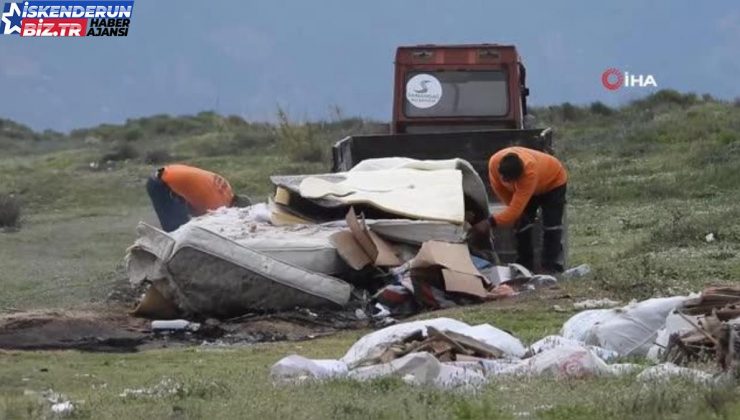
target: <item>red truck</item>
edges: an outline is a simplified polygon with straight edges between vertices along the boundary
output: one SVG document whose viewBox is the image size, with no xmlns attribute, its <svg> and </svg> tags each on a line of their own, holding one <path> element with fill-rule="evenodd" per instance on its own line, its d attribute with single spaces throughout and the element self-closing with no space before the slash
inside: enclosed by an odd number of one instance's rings
<svg viewBox="0 0 740 420">
<path fill-rule="evenodd" d="M 552 130 L 548 128 L 525 128 L 525 121 L 529 121 L 527 106 L 526 70 L 514 45 L 470 44 L 466 45 L 423 45 L 399 47 L 396 52 L 393 112 L 390 134 L 384 135 L 350 136 L 337 142 L 333 149 L 333 171 L 346 171 L 364 159 L 397 156 L 421 159 L 439 159 L 460 158 L 469 161 L 487 185 L 488 179 L 487 161 L 492 154 L 505 147 L 517 145 L 552 153 Z M 509 229 L 499 229 L 494 233 L 496 253 L 503 262 L 511 262 L 515 257 L 513 237 Z M 497 206 L 492 195 L 493 208 Z"/>
</svg>

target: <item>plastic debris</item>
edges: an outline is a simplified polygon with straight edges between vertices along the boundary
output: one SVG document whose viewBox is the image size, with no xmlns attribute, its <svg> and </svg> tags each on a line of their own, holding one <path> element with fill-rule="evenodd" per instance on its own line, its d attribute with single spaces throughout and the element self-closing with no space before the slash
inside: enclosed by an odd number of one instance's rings
<svg viewBox="0 0 740 420">
<path fill-rule="evenodd" d="M 284 358 L 273 365 L 270 371 L 270 375 L 275 382 L 301 382 L 310 379 L 324 379 L 347 376 L 348 371 L 347 365 L 339 360 L 319 359 L 310 359 L 297 355 L 292 355 Z"/>
<path fill-rule="evenodd" d="M 546 376 L 552 376 L 558 379 L 578 379 L 599 376 L 606 376 L 614 374 L 607 364 L 586 347 L 580 346 L 563 346 L 544 351 L 508 369 L 503 370 L 500 374 L 505 375 Z"/>
<path fill-rule="evenodd" d="M 551 335 L 539 340 L 531 345 L 527 354 L 533 355 L 538 354 L 551 349 L 562 347 L 577 347 L 581 346 L 590 350 L 600 358 L 607 362 L 612 361 L 620 356 L 617 352 L 596 346 L 589 346 L 575 340 L 565 338 L 561 336 Z"/>
<path fill-rule="evenodd" d="M 69 401 L 62 402 L 56 403 L 51 406 L 51 411 L 56 414 L 60 416 L 66 416 L 71 414 L 74 412 L 75 406 Z"/>
<path fill-rule="evenodd" d="M 178 319 L 176 320 L 156 320 L 151 322 L 151 327 L 153 331 L 181 331 L 185 330 L 190 331 L 197 331 L 200 327 L 199 323 L 192 322 L 182 319 Z"/>
<path fill-rule="evenodd" d="M 126 388 L 119 395 L 119 397 L 124 398 L 151 397 L 159 398 L 174 395 L 183 392 L 184 386 L 181 384 L 170 378 L 163 378 L 160 382 L 153 386 L 148 388 L 142 388 L 134 389 Z"/>
<path fill-rule="evenodd" d="M 713 383 L 713 375 L 696 369 L 681 367 L 671 363 L 664 363 L 646 369 L 637 376 L 636 380 L 643 382 L 667 382 L 675 378 L 684 378 L 701 385 L 707 385 Z"/>
<path fill-rule="evenodd" d="M 591 273 L 591 267 L 587 264 L 581 264 L 581 265 L 569 269 L 563 272 L 563 277 L 568 279 L 577 278 L 583 277 Z"/>
<path fill-rule="evenodd" d="M 573 308 L 577 310 L 593 309 L 610 308 L 617 306 L 621 303 L 607 298 L 602 299 L 590 299 L 574 303 Z"/>
<path fill-rule="evenodd" d="M 613 316 L 594 325 L 590 329 L 584 342 L 618 352 L 622 356 L 646 356 L 656 337 L 658 331 L 665 325 L 665 321 L 668 314 L 686 301 L 687 297 L 683 296 L 650 299 L 640 302 L 631 304 L 617 310 L 613 310 Z"/>
<path fill-rule="evenodd" d="M 366 314 L 363 310 L 358 308 L 358 309 L 355 310 L 355 317 L 359 320 L 363 320 L 367 319 L 367 315 Z"/>
<path fill-rule="evenodd" d="M 566 338 L 575 340 L 581 342 L 585 342 L 589 334 L 592 327 L 598 323 L 606 321 L 613 318 L 617 315 L 615 311 L 607 309 L 596 309 L 579 312 L 565 322 L 561 330 L 561 335 Z"/>
</svg>

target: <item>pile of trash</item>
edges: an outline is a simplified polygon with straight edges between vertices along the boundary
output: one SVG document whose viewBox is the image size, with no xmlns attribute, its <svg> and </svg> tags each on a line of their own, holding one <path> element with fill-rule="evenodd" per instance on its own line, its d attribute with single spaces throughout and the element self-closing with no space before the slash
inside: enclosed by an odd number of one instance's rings
<svg viewBox="0 0 740 420">
<path fill-rule="evenodd" d="M 318 175 L 274 176 L 275 194 L 269 201 L 244 208 L 222 208 L 192 220 L 169 234 L 143 222 L 137 227 L 138 238 L 127 254 L 127 270 L 130 282 L 137 288 L 145 286 L 146 293 L 133 314 L 149 318 L 228 319 L 249 313 L 282 311 L 297 308 L 359 309 L 367 318 L 407 316 L 418 312 L 512 296 L 521 291 L 556 284 L 555 277 L 534 275 L 522 267 L 497 265 L 491 245 L 473 248 L 467 241 L 468 223 L 490 216 L 489 204 L 485 186 L 470 164 L 459 159 L 424 161 L 401 158 L 366 159 L 348 172 Z"/>
<path fill-rule="evenodd" d="M 740 357 L 740 287 L 709 287 L 703 291 L 701 295 L 686 301 L 682 308 L 675 311 L 666 322 L 666 326 L 661 332 L 659 339 L 663 350 L 655 353 L 662 360 L 682 365 L 699 360 L 710 358 L 714 359 L 721 368 L 726 370 L 733 369 Z"/>
<path fill-rule="evenodd" d="M 271 376 L 274 382 L 282 384 L 343 377 L 356 380 L 366 380 L 388 376 L 397 376 L 409 384 L 437 386 L 443 388 L 479 386 L 491 378 L 505 376 L 528 376 L 551 375 L 557 378 L 580 378 L 621 374 L 630 370 L 628 365 L 609 365 L 599 357 L 595 351 L 582 343 L 565 341 L 557 343 L 551 340 L 536 343 L 528 350 L 519 339 L 504 331 L 487 324 L 473 326 L 447 317 L 393 325 L 366 335 L 356 342 L 340 360 L 314 360 L 295 355 L 288 356 L 275 363 L 271 369 Z"/>
<path fill-rule="evenodd" d="M 273 365 L 270 373 L 274 382 L 280 384 L 337 378 L 364 380 L 395 375 L 410 384 L 435 386 L 443 388 L 477 387 L 496 377 L 515 376 L 551 376 L 558 379 L 621 375 L 641 371 L 636 380 L 646 382 L 667 380 L 673 377 L 680 377 L 703 384 L 715 383 L 725 377 L 718 371 L 712 373 L 680 365 L 688 359 L 667 361 L 672 350 L 663 344 L 668 336 L 691 341 L 690 329 L 700 328 L 690 323 L 680 327 L 675 321 L 678 313 L 695 311 L 698 306 L 716 312 L 716 307 L 702 306 L 708 302 L 714 302 L 718 295 L 739 296 L 740 288 L 723 289 L 709 288 L 700 296 L 682 296 L 652 299 L 631 303 L 620 308 L 586 310 L 575 315 L 565 322 L 559 335 L 547 336 L 526 348 L 517 337 L 488 324 L 472 326 L 454 319 L 440 318 L 398 324 L 370 333 L 359 340 L 338 360 L 314 360 L 295 355 L 285 357 Z M 621 358 L 646 358 L 657 364 L 649 367 L 632 363 L 617 363 Z M 724 372 L 734 372 L 735 363 L 726 361 L 718 366 Z M 728 353 L 737 354 L 735 350 L 718 347 L 714 350 L 726 357 Z M 718 305 L 724 308 L 735 303 L 722 300 Z M 732 330 L 736 324 L 726 320 Z"/>
</svg>

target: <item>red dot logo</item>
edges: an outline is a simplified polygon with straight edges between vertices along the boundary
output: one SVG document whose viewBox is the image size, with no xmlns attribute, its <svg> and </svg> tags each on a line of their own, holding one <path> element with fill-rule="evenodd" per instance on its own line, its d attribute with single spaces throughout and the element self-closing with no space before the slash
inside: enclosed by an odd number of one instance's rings
<svg viewBox="0 0 740 420">
<path fill-rule="evenodd" d="M 606 89 L 611 90 L 617 90 L 622 86 L 624 81 L 624 77 L 623 72 L 615 68 L 609 68 L 603 72 L 601 78 L 602 83 Z"/>
</svg>

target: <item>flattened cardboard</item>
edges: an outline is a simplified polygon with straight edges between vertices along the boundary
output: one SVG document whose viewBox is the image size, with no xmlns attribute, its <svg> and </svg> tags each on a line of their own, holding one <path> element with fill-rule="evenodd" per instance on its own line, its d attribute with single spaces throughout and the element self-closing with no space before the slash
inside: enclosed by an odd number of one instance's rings
<svg viewBox="0 0 740 420">
<path fill-rule="evenodd" d="M 411 261 L 410 266 L 414 268 L 441 266 L 446 291 L 464 293 L 482 298 L 486 296 L 487 292 L 483 284 L 485 280 L 472 263 L 468 249 L 466 245 L 436 241 L 426 241 L 422 246 L 416 257 Z"/>
<path fill-rule="evenodd" d="M 403 263 L 396 255 L 391 245 L 376 234 L 368 229 L 364 222 L 359 220 L 354 212 L 354 208 L 350 208 L 345 219 L 350 230 L 336 233 L 330 236 L 330 240 L 337 249 L 340 256 L 355 270 L 359 270 L 370 264 L 378 266 L 397 266 Z"/>
<path fill-rule="evenodd" d="M 449 292 L 454 292 L 467 294 L 483 298 L 487 296 L 487 291 L 483 285 L 483 280 L 480 276 L 457 272 L 443 268 L 442 273 L 444 280 L 445 290 Z"/>
<path fill-rule="evenodd" d="M 352 207 L 348 212 L 345 219 L 351 233 L 364 253 L 368 256 L 371 261 L 376 261 L 379 254 L 379 250 L 368 233 L 367 228 L 361 225 Z"/>
<path fill-rule="evenodd" d="M 356 270 L 360 270 L 373 262 L 358 243 L 351 231 L 342 231 L 331 235 L 329 239 L 331 243 L 335 246 L 341 258 L 351 267 Z"/>
</svg>

